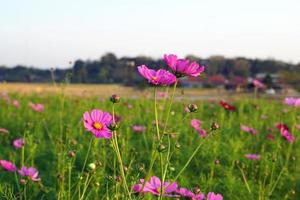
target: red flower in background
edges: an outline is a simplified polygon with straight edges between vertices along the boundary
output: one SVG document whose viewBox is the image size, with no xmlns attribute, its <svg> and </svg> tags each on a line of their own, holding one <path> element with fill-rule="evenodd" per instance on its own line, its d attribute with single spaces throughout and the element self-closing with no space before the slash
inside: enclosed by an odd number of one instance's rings
<svg viewBox="0 0 300 200">
<path fill-rule="evenodd" d="M 231 111 L 236 111 L 236 107 L 232 105 L 231 105 L 228 103 L 222 100 L 221 99 L 220 104 L 224 109 Z"/>
</svg>

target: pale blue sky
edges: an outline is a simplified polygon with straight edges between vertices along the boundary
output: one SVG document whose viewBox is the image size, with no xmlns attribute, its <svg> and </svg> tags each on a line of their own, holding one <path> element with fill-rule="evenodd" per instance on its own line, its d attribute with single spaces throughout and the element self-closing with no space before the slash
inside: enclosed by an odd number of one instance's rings
<svg viewBox="0 0 300 200">
<path fill-rule="evenodd" d="M 62 0 L 0 0 L 0 64 L 11 66 L 18 64 L 32 65 L 39 67 L 68 67 L 68 62 L 79 58 L 84 59 L 97 59 L 106 52 L 113 52 L 120 56 L 128 56 L 145 55 L 159 58 L 165 53 L 175 53 L 181 56 L 192 54 L 203 57 L 214 55 L 224 55 L 229 57 L 242 56 L 253 58 L 275 58 L 290 62 L 300 62 L 300 0 L 179 0 Z"/>
</svg>

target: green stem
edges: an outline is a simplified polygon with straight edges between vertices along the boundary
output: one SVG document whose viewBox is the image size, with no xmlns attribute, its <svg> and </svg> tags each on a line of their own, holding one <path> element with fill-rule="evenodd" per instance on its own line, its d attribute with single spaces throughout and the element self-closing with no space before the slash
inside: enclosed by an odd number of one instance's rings
<svg viewBox="0 0 300 200">
<path fill-rule="evenodd" d="M 87 162 L 91 147 L 94 140 L 94 138 L 91 138 L 88 149 L 87 154 L 86 153 L 84 164 L 81 171 L 81 177 L 83 173 Z"/>
<path fill-rule="evenodd" d="M 14 175 L 15 175 L 15 179 L 19 193 L 21 193 L 20 185 L 19 182 L 17 174 L 17 172 L 15 172 Z M 22 196 L 20 194 L 20 199 L 22 200 Z"/>
<path fill-rule="evenodd" d="M 285 167 L 283 167 L 278 176 L 278 177 L 275 182 L 270 192 L 269 191 L 269 196 L 271 196 L 279 181 L 285 169 Z"/>
<path fill-rule="evenodd" d="M 129 199 L 131 200 L 131 193 L 130 193 L 126 178 L 124 170 L 123 162 L 122 159 L 118 144 L 117 135 L 116 131 L 113 131 L 113 136 L 112 140 L 113 144 L 115 147 L 115 152 L 117 156 L 119 162 L 120 168 L 121 176 L 123 180 L 123 186 L 127 193 Z M 115 125 L 115 110 L 114 105 L 113 103 L 112 112 L 113 122 Z"/>
<path fill-rule="evenodd" d="M 157 138 L 159 142 L 160 140 L 160 134 L 159 125 L 158 118 L 157 103 L 157 92 L 156 92 L 157 90 L 155 86 L 154 91 L 154 104 L 155 118 L 155 122 L 156 128 Z"/>
<path fill-rule="evenodd" d="M 92 174 L 89 178 L 89 174 L 88 174 L 85 181 L 84 186 L 84 187 L 81 198 L 79 199 L 82 200 L 83 199 L 87 189 L 92 179 Z"/>
<path fill-rule="evenodd" d="M 172 93 L 169 106 L 168 109 L 165 123 L 164 125 L 163 134 L 165 133 L 168 123 L 171 110 L 175 94 L 178 81 L 176 80 L 175 84 L 174 84 Z"/>
<path fill-rule="evenodd" d="M 178 174 L 176 176 L 174 179 L 174 182 L 178 179 L 181 174 L 182 174 L 189 164 L 194 157 L 196 155 L 203 143 L 203 140 L 194 151 L 185 164 Z"/>
<path fill-rule="evenodd" d="M 237 166 L 241 172 L 243 179 L 245 183 L 247 189 L 250 194 L 251 194 L 251 190 L 246 177 L 244 172 L 240 166 L 238 164 Z"/>
<path fill-rule="evenodd" d="M 24 187 L 24 192 L 23 190 L 24 196 L 24 200 L 27 200 L 27 189 L 26 191 L 27 186 L 26 188 L 27 184 L 25 184 Z"/>
<path fill-rule="evenodd" d="M 71 200 L 71 180 L 72 166 L 72 162 L 71 160 L 69 164 L 68 175 L 68 200 Z"/>
</svg>

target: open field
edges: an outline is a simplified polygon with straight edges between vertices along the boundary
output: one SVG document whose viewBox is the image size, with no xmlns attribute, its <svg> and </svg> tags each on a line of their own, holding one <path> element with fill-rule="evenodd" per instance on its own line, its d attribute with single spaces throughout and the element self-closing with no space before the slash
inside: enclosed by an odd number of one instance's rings
<svg viewBox="0 0 300 200">
<path fill-rule="evenodd" d="M 0 101 L 0 138 L 1 145 L 0 160 L 10 160 L 19 170 L 22 166 L 35 167 L 39 172 L 40 181 L 33 181 L 32 176 L 22 177 L 19 173 L 6 171 L 0 167 L 0 199 L 129 199 L 124 183 L 126 182 L 132 199 L 156 199 L 160 197 L 148 193 L 144 195 L 137 195 L 132 188 L 141 179 L 153 176 L 172 182 L 176 181 L 179 187 L 191 189 L 197 187 L 205 196 L 210 192 L 222 194 L 225 199 L 235 200 L 268 199 L 299 199 L 300 177 L 299 156 L 300 112 L 299 107 L 291 107 L 277 100 L 252 98 L 252 94 L 231 96 L 215 90 L 206 90 L 188 89 L 182 94 L 181 90 L 176 91 L 174 103 L 168 113 L 171 89 L 167 93 L 159 95 L 156 108 L 153 99 L 153 88 L 142 91 L 116 85 L 103 86 L 93 85 L 69 85 L 65 87 L 56 87 L 51 85 L 23 84 L 1 84 L 1 94 L 4 90 L 10 94 L 2 94 Z M 114 105 L 115 112 L 119 127 L 113 139 L 97 138 L 85 128 L 83 121 L 83 113 L 98 109 L 112 113 L 113 105 L 107 98 L 116 93 L 122 97 L 120 102 Z M 226 99 L 236 107 L 235 111 L 225 110 L 218 101 L 189 99 L 194 95 L 208 95 L 208 91 L 211 99 Z M 194 113 L 186 112 L 185 107 L 191 103 L 198 105 L 198 110 Z M 295 139 L 288 138 L 283 134 L 283 123 L 287 126 L 289 132 Z M 26 142 L 19 147 L 12 142 L 20 137 Z M 198 128 L 190 125 L 193 119 L 199 119 L 201 123 Z M 212 131 L 211 126 L 214 121 L 220 126 Z M 179 199 L 178 190 L 169 193 Z M 157 121 L 159 126 L 155 126 L 155 107 L 157 111 Z M 117 148 L 121 156 L 123 168 L 120 163 Z M 139 125 L 141 129 L 134 129 L 133 125 Z M 248 130 L 241 129 L 241 125 L 247 126 Z M 32 105 L 43 104 L 43 108 Z M 257 154 L 247 158 L 246 154 Z M 181 199 L 192 199 L 192 197 L 181 197 Z M 162 188 L 167 193 L 168 188 Z M 162 137 L 161 142 L 156 139 Z M 121 173 L 124 172 L 125 181 Z M 154 190 L 161 191 L 159 187 Z"/>
<path fill-rule="evenodd" d="M 125 98 L 129 98 L 133 99 L 143 97 L 152 97 L 152 90 L 148 88 L 141 90 L 136 88 L 115 84 L 70 84 L 66 85 L 62 84 L 56 84 L 14 83 L 0 83 L 0 93 L 6 92 L 9 93 L 16 93 L 24 95 L 30 95 L 35 94 L 40 96 L 55 95 L 61 94 L 63 92 L 65 96 L 74 97 L 98 97 L 103 99 L 107 99 L 111 94 L 117 94 Z M 254 94 L 244 93 L 228 92 L 223 89 L 216 89 L 194 88 L 184 88 L 178 89 L 177 87 L 176 93 L 176 97 L 179 99 L 183 98 L 196 99 L 216 99 L 229 98 L 238 99 L 242 97 L 252 97 Z M 269 95 L 260 95 L 263 97 L 277 99 L 283 99 L 287 95 L 295 96 L 299 96 L 299 93 L 292 89 L 289 89 L 285 94 Z M 162 89 L 159 91 L 163 92 L 168 91 L 168 89 Z"/>
</svg>

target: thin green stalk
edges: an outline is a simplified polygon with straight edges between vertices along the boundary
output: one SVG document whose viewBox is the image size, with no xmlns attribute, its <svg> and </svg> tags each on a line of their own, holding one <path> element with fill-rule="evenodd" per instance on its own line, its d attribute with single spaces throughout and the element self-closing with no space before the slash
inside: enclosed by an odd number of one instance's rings
<svg viewBox="0 0 300 200">
<path fill-rule="evenodd" d="M 283 167 L 278 176 L 270 192 L 269 191 L 269 196 L 271 196 L 277 185 L 285 169 L 285 167 Z"/>
<path fill-rule="evenodd" d="M 71 181 L 72 167 L 72 161 L 70 161 L 68 169 L 68 200 L 71 200 Z"/>
<path fill-rule="evenodd" d="M 174 84 L 171 97 L 167 113 L 166 119 L 163 130 L 163 134 L 165 133 L 168 123 L 171 110 L 175 94 L 178 81 L 176 80 L 175 84 Z"/>
<path fill-rule="evenodd" d="M 82 194 L 80 198 L 80 200 L 84 199 L 84 196 L 90 183 L 92 179 L 92 174 L 89 178 L 89 174 L 88 174 L 85 181 L 84 186 L 84 188 Z"/>
<path fill-rule="evenodd" d="M 154 91 L 154 104 L 155 118 L 155 122 L 156 128 L 157 138 L 159 142 L 160 140 L 160 134 L 159 125 L 158 118 L 157 103 L 157 92 L 156 92 L 157 90 L 155 86 Z"/>
<path fill-rule="evenodd" d="M 194 151 L 187 161 L 183 167 L 179 172 L 174 179 L 174 183 L 184 171 L 190 163 L 191 161 L 197 153 L 202 145 L 203 143 L 203 139 L 198 146 Z"/>
<path fill-rule="evenodd" d="M 251 194 L 251 190 L 246 177 L 244 172 L 240 166 L 238 164 L 237 166 L 241 172 L 243 179 L 245 183 L 247 189 L 250 194 Z"/>
<path fill-rule="evenodd" d="M 24 196 L 24 200 L 27 200 L 27 184 L 25 184 L 24 187 L 24 192 L 23 190 Z"/>
<path fill-rule="evenodd" d="M 92 144 L 93 144 L 94 138 L 91 138 L 88 149 L 86 154 L 84 163 L 79 177 L 78 177 L 79 179 L 77 183 L 77 189 L 74 194 L 75 196 L 78 190 L 79 198 L 79 200 L 81 196 L 80 193 L 80 188 L 81 178 L 85 168 L 88 158 Z"/>
<path fill-rule="evenodd" d="M 21 193 L 21 191 L 19 182 L 18 178 L 17 173 L 16 171 L 14 174 L 15 175 L 15 179 L 16 183 L 19 193 Z M 20 199 L 22 200 L 22 196 L 20 194 Z"/>
<path fill-rule="evenodd" d="M 112 141 L 115 146 L 115 152 L 117 156 L 119 162 L 120 168 L 121 176 L 123 180 L 123 186 L 127 193 L 129 199 L 132 200 L 131 195 L 127 182 L 124 170 L 123 162 L 122 159 L 118 144 L 117 135 L 116 131 L 113 131 L 113 136 Z M 115 108 L 113 103 L 112 110 L 113 123 L 115 123 Z"/>
<path fill-rule="evenodd" d="M 162 184 L 165 180 L 165 178 L 167 174 L 168 168 L 170 161 L 170 156 L 171 146 L 170 135 L 167 136 L 168 140 L 168 145 L 167 158 L 166 160 L 167 162 L 165 166 L 164 175 L 163 173 Z"/>
<path fill-rule="evenodd" d="M 92 144 L 94 140 L 94 138 L 91 138 L 89 145 L 88 150 L 86 154 L 84 164 L 82 168 L 80 176 L 81 175 L 82 175 L 84 171 L 88 158 Z"/>
<path fill-rule="evenodd" d="M 162 181 L 161 188 L 161 192 L 160 196 L 161 200 L 163 198 L 164 190 L 163 184 L 165 181 L 165 179 L 167 174 L 170 158 L 170 147 L 171 149 L 170 135 L 167 136 L 168 140 L 168 149 L 166 159 L 165 169 L 164 170 L 162 166 L 162 169 L 163 170 L 162 173 L 161 183 Z M 163 166 L 163 164 L 161 161 L 161 165 Z M 161 155 L 161 160 L 162 158 L 162 153 Z"/>
<path fill-rule="evenodd" d="M 153 150 L 150 162 L 150 166 L 148 171 L 146 175 L 144 183 L 143 183 L 141 191 L 143 191 L 144 188 L 147 181 L 149 180 L 151 173 L 153 167 L 158 154 L 157 155 L 157 151 L 155 150 Z"/>
</svg>

